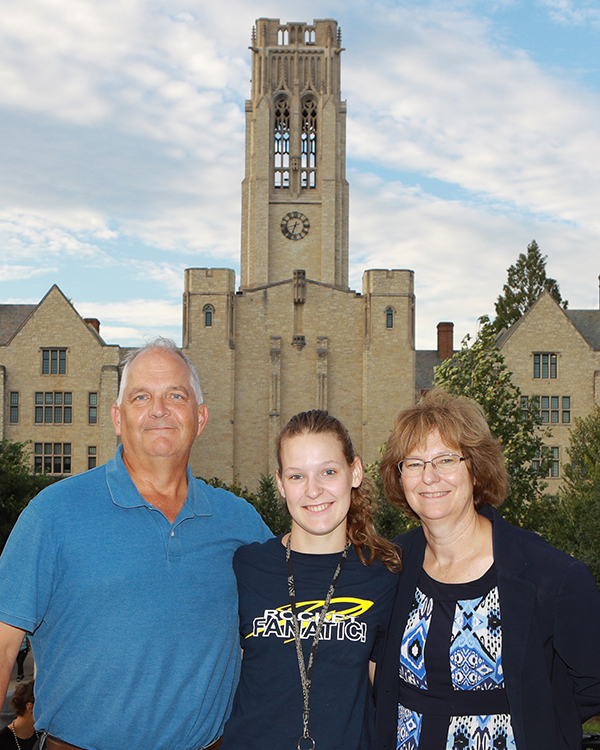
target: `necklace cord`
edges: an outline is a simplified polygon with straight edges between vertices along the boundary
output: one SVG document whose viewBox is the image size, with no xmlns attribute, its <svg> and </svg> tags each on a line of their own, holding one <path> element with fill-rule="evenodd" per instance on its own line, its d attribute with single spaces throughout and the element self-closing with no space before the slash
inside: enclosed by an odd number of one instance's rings
<svg viewBox="0 0 600 750">
<path fill-rule="evenodd" d="M 14 725 L 14 720 L 9 726 L 13 734 L 17 749 L 17 750 L 21 750 L 21 749 L 16 732 Z M 34 729 L 36 736 L 37 739 L 41 735 L 39 731 Z"/>
<path fill-rule="evenodd" d="M 296 597 L 291 556 L 290 534 L 286 544 L 286 559 L 290 605 L 294 630 L 294 637 L 303 695 L 303 735 L 299 738 L 297 746 L 299 750 L 303 739 L 312 743 L 310 750 L 315 750 L 315 742 L 309 733 L 309 716 L 310 712 L 309 701 L 314 661 L 323 625 L 344 564 L 350 547 L 350 541 L 348 541 L 343 551 L 339 562 L 334 574 L 324 603 L 318 615 L 317 627 L 313 638 L 307 666 L 305 662 L 302 648 L 300 626 L 296 603 Z"/>
</svg>

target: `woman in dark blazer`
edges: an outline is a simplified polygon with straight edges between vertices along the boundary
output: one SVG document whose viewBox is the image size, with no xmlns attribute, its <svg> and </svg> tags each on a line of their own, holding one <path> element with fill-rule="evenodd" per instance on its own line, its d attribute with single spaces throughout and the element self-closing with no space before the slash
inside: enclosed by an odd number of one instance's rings
<svg viewBox="0 0 600 750">
<path fill-rule="evenodd" d="M 386 643 L 376 669 L 377 750 L 513 750 L 580 750 L 582 722 L 600 712 L 600 593 L 587 567 L 531 533 L 508 524 L 492 506 L 501 504 L 508 490 L 502 450 L 492 437 L 481 408 L 473 402 L 435 390 L 414 407 L 399 414 L 380 469 L 387 498 L 421 521 L 421 526 L 394 540 L 402 548 L 403 568 Z"/>
</svg>

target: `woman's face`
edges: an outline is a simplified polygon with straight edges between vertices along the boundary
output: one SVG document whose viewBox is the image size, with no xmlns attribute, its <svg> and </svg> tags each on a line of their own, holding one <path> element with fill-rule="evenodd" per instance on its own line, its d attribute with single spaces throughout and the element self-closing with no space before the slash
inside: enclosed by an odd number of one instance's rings
<svg viewBox="0 0 600 750">
<path fill-rule="evenodd" d="M 334 433 L 306 433 L 283 439 L 281 446 L 281 473 L 277 473 L 277 482 L 280 493 L 285 499 L 292 518 L 292 535 L 294 548 L 303 551 L 301 547 L 325 553 L 343 548 L 346 540 L 346 518 L 350 507 L 352 487 L 359 487 L 362 480 L 362 464 L 357 457 L 350 467 L 343 453 L 341 443 Z"/>
<path fill-rule="evenodd" d="M 441 474 L 429 463 L 425 464 L 422 475 L 408 477 L 401 474 L 401 479 L 406 499 L 410 507 L 423 522 L 445 520 L 458 522 L 467 515 L 475 512 L 473 497 L 473 484 L 466 461 L 461 461 L 450 474 Z M 455 454 L 462 455 L 460 449 L 445 443 L 437 430 L 430 432 L 425 445 L 414 448 L 406 458 L 417 458 L 429 461 L 444 454 Z"/>
</svg>

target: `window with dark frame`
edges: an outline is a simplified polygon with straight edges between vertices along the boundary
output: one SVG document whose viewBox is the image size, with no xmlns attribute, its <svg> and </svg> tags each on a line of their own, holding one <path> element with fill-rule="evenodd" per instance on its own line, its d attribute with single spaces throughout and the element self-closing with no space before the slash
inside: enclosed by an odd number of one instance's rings
<svg viewBox="0 0 600 750">
<path fill-rule="evenodd" d="M 571 396 L 535 396 L 530 398 L 535 399 L 540 412 L 542 424 L 571 424 Z M 533 407 L 533 403 L 529 403 L 529 396 L 521 396 L 521 409 L 526 410 Z"/>
<path fill-rule="evenodd" d="M 12 425 L 19 422 L 19 392 L 10 392 L 9 401 L 9 421 Z"/>
<path fill-rule="evenodd" d="M 66 349 L 42 349 L 42 374 L 58 375 L 62 375 L 66 374 Z"/>
<path fill-rule="evenodd" d="M 546 471 L 542 472 L 541 467 L 541 459 L 542 453 L 538 448 L 536 451 L 535 457 L 532 462 L 533 466 L 538 474 L 546 478 L 560 478 L 560 448 L 555 446 L 551 447 L 545 447 L 542 449 L 544 458 L 550 458 L 550 466 Z"/>
<path fill-rule="evenodd" d="M 88 446 L 88 470 L 95 468 L 97 464 L 97 446 Z"/>
<path fill-rule="evenodd" d="M 534 353 L 534 368 L 533 375 L 534 379 L 557 379 L 557 354 L 553 353 Z"/>
<path fill-rule="evenodd" d="M 386 313 L 386 328 L 389 329 L 393 328 L 394 324 L 394 312 L 392 308 L 387 308 Z"/>
<path fill-rule="evenodd" d="M 212 305 L 208 304 L 203 307 L 204 323 L 205 327 L 212 327 L 213 324 L 214 308 Z"/>
<path fill-rule="evenodd" d="M 34 424 L 72 424 L 72 392 L 35 392 L 35 401 Z"/>
<path fill-rule="evenodd" d="M 571 398 L 568 396 L 562 396 L 562 423 L 567 424 L 571 422 L 571 411 L 570 413 L 571 405 Z"/>
<path fill-rule="evenodd" d="M 90 392 L 88 395 L 88 420 L 89 424 L 97 424 L 98 418 L 98 411 L 97 407 L 98 401 L 98 396 L 97 392 Z"/>
<path fill-rule="evenodd" d="M 43 473 L 59 475 L 70 474 L 72 470 L 71 461 L 71 443 L 36 442 L 34 445 L 34 468 L 37 473 Z"/>
</svg>

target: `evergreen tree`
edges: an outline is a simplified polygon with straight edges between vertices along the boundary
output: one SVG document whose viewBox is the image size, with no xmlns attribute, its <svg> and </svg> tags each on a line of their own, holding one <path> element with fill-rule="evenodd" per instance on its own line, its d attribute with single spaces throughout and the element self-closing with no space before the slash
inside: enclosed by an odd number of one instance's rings
<svg viewBox="0 0 600 750">
<path fill-rule="evenodd" d="M 559 505 L 555 520 L 550 528 L 551 536 L 550 541 L 587 564 L 600 585 L 600 409 L 596 408 L 594 412 L 586 417 L 576 419 L 571 434 L 569 453 L 571 463 L 563 465 L 564 482 L 558 498 Z"/>
<path fill-rule="evenodd" d="M 288 512 L 286 504 L 279 495 L 273 475 L 264 475 L 260 474 L 259 487 L 257 492 L 253 504 L 266 524 L 275 535 L 285 534 L 290 531 L 291 525 L 291 517 Z"/>
<path fill-rule="evenodd" d="M 291 525 L 291 519 L 284 501 L 279 496 L 274 477 L 270 475 L 261 475 L 257 492 L 251 492 L 237 481 L 230 485 L 215 477 L 204 481 L 211 486 L 224 489 L 244 499 L 253 505 L 273 534 L 277 535 L 289 532 Z"/>
<path fill-rule="evenodd" d="M 538 530 L 544 524 L 548 511 L 547 504 L 542 495 L 545 484 L 540 480 L 547 472 L 549 461 L 542 441 L 547 434 L 539 426 L 541 422 L 536 403 L 523 404 L 520 389 L 513 384 L 510 373 L 497 346 L 495 330 L 486 315 L 479 320 L 480 326 L 476 340 L 469 346 L 470 338 L 468 334 L 462 342 L 461 348 L 455 355 L 436 368 L 434 384 L 455 395 L 469 397 L 481 405 L 485 413 L 493 436 L 500 440 L 504 452 L 510 483 L 509 495 L 499 510 L 507 520 L 517 525 Z"/>
<path fill-rule="evenodd" d="M 32 474 L 28 444 L 6 440 L 0 440 L 0 550 L 3 548 L 19 515 L 33 497 L 42 489 L 49 484 L 53 483 L 58 478 L 37 474 Z"/>
<path fill-rule="evenodd" d="M 418 521 L 407 516 L 403 510 L 392 504 L 386 499 L 380 474 L 380 460 L 365 466 L 365 474 L 372 486 L 372 494 L 375 511 L 374 516 L 374 521 L 377 533 L 384 538 L 390 540 L 418 525 Z M 385 448 L 381 448 L 382 453 Z"/>
<path fill-rule="evenodd" d="M 496 331 L 509 327 L 528 311 L 545 289 L 566 310 L 568 302 L 562 300 L 559 288 L 555 279 L 546 276 L 546 264 L 547 256 L 542 255 L 537 243 L 534 239 L 527 247 L 527 254 L 521 253 L 516 263 L 508 268 L 508 275 L 507 282 L 503 287 L 503 293 L 499 296 L 495 305 L 496 318 L 493 325 Z"/>
</svg>

